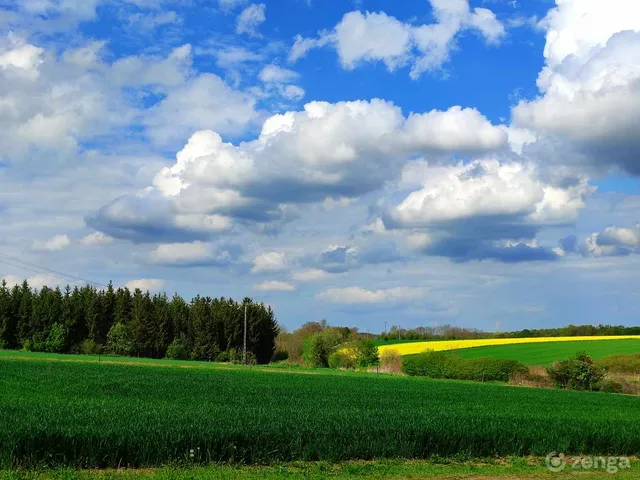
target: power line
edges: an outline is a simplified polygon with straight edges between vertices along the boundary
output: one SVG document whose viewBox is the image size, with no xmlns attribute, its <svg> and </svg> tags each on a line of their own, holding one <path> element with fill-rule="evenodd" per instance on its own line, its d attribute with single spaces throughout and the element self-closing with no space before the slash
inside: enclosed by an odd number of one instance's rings
<svg viewBox="0 0 640 480">
<path fill-rule="evenodd" d="M 76 281 L 80 281 L 84 283 L 103 287 L 107 287 L 107 285 L 91 281 L 84 278 L 65 273 L 55 270 L 8 255 L 0 253 L 0 262 L 4 263 L 8 265 L 30 271 L 34 273 L 40 274 L 54 278 L 57 278 L 72 283 Z"/>
</svg>

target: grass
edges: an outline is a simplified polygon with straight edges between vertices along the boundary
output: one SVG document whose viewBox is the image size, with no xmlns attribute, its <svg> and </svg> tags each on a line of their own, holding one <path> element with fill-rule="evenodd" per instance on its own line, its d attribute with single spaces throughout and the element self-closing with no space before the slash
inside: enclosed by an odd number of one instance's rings
<svg viewBox="0 0 640 480">
<path fill-rule="evenodd" d="M 123 469 L 119 470 L 88 471 L 67 470 L 63 469 L 42 471 L 0 471 L 0 480 L 64 480 L 194 480 L 214 478 L 218 480 L 274 480 L 279 479 L 296 480 L 301 479 L 322 480 L 327 478 L 337 480 L 370 479 L 403 480 L 416 479 L 458 479 L 471 477 L 475 479 L 503 479 L 508 480 L 574 478 L 576 472 L 570 470 L 562 474 L 550 473 L 544 466 L 542 458 L 510 458 L 508 459 L 491 459 L 481 462 L 459 462 L 451 461 L 441 462 L 405 460 L 377 461 L 356 461 L 333 464 L 322 462 L 301 462 L 263 467 L 245 466 L 218 466 L 150 469 L 140 470 Z M 580 477 L 592 480 L 609 480 L 613 475 L 601 471 L 580 471 Z M 637 478 L 638 461 L 634 460 L 629 470 L 620 470 L 615 474 L 615 478 L 626 479 Z"/>
<path fill-rule="evenodd" d="M 357 459 L 454 457 L 477 458 L 536 455 L 541 457 L 554 450 L 572 454 L 636 454 L 640 452 L 640 403 L 636 398 L 605 394 L 519 388 L 494 385 L 370 374 L 329 374 L 240 367 L 182 368 L 156 362 L 156 369 L 144 364 L 98 364 L 91 360 L 59 361 L 29 355 L 30 361 L 12 359 L 5 355 L 0 359 L 0 420 L 0 465 L 18 467 L 154 467 L 168 465 L 188 467 L 209 463 L 266 464 L 299 460 L 336 462 Z"/>
<path fill-rule="evenodd" d="M 455 352 L 462 358 L 466 359 L 489 358 L 510 359 L 519 361 L 527 365 L 549 365 L 556 361 L 562 360 L 573 357 L 580 351 L 586 351 L 596 361 L 615 354 L 632 354 L 640 352 L 640 340 L 628 339 L 626 340 L 586 341 L 529 344 L 480 347 L 459 350 Z"/>
<path fill-rule="evenodd" d="M 467 340 L 419 341 L 387 345 L 379 347 L 380 353 L 389 350 L 394 350 L 403 355 L 410 355 L 420 353 L 427 350 L 438 351 L 475 349 L 492 346 L 513 346 L 516 352 L 519 346 L 532 344 L 551 345 L 555 346 L 562 344 L 581 344 L 586 345 L 607 342 L 602 348 L 607 351 L 607 356 L 618 352 L 616 342 L 620 342 L 632 340 L 636 342 L 635 352 L 640 351 L 640 336 L 593 336 L 575 337 L 545 337 L 523 338 L 503 338 Z"/>
</svg>

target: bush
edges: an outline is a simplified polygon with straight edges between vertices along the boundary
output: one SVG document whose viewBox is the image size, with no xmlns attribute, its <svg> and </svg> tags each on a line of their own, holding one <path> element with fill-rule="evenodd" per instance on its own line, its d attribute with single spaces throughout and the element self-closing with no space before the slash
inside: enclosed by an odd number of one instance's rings
<svg viewBox="0 0 640 480">
<path fill-rule="evenodd" d="M 102 346 L 91 339 L 86 339 L 80 343 L 78 350 L 80 354 L 89 355 L 93 355 L 100 354 L 102 350 Z"/>
<path fill-rule="evenodd" d="M 379 365 L 380 361 L 378 348 L 375 344 L 373 340 L 362 340 L 358 343 L 357 352 L 357 360 L 358 366 L 362 367 L 366 367 Z"/>
<path fill-rule="evenodd" d="M 176 337 L 172 342 L 167 349 L 166 356 L 168 359 L 179 360 L 186 360 L 189 355 L 188 349 L 182 340 Z"/>
<path fill-rule="evenodd" d="M 331 330 L 326 330 L 307 337 L 303 343 L 302 352 L 302 358 L 308 365 L 316 367 L 329 367 L 329 356 L 335 352 L 342 339 L 341 333 Z"/>
<path fill-rule="evenodd" d="M 424 376 L 432 378 L 480 381 L 493 381 L 508 382 L 513 376 L 528 373 L 528 368 L 523 364 L 514 360 L 488 358 L 474 359 L 462 359 L 450 352 L 425 352 L 425 353 L 404 357 L 402 364 L 402 370 L 410 376 Z"/>
<path fill-rule="evenodd" d="M 604 368 L 594 363 L 589 355 L 584 352 L 579 352 L 574 358 L 554 363 L 552 367 L 547 368 L 547 373 L 557 387 L 561 388 L 579 390 L 598 390 L 605 377 L 605 372 Z"/>
<path fill-rule="evenodd" d="M 65 326 L 59 323 L 54 323 L 51 328 L 45 346 L 46 351 L 52 353 L 61 353 L 66 350 L 67 338 L 67 330 Z"/>
<path fill-rule="evenodd" d="M 344 352 L 336 351 L 329 356 L 328 360 L 328 364 L 330 368 L 335 369 L 355 369 L 356 365 L 356 359 L 350 355 Z"/>
<path fill-rule="evenodd" d="M 382 368 L 388 371 L 393 372 L 400 372 L 402 365 L 402 357 L 397 350 L 391 349 L 386 349 L 380 356 L 380 364 Z"/>
<path fill-rule="evenodd" d="M 107 337 L 107 350 L 111 353 L 124 356 L 129 355 L 133 348 L 131 336 L 128 327 L 120 322 L 113 325 L 109 331 Z"/>
<path fill-rule="evenodd" d="M 612 380 L 604 380 L 599 386 L 598 390 L 605 393 L 624 393 L 624 388 L 623 384 Z"/>
</svg>

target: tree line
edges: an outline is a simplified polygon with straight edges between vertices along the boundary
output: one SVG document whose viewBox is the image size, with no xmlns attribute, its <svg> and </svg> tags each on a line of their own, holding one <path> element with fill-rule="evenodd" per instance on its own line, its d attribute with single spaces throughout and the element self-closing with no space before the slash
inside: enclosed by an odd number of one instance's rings
<svg viewBox="0 0 640 480">
<path fill-rule="evenodd" d="M 393 325 L 388 332 L 374 337 L 384 341 L 399 340 L 460 340 L 502 338 L 562 337 L 585 336 L 611 336 L 640 335 L 640 327 L 627 327 L 620 325 L 570 325 L 564 327 L 544 329 L 526 329 L 508 332 L 488 332 L 476 329 L 470 329 L 447 325 L 443 325 L 432 327 L 421 326 L 413 329 L 406 329 Z"/>
<path fill-rule="evenodd" d="M 61 353 L 81 353 L 86 354 L 105 353 L 154 358 L 168 358 L 213 361 L 235 361 L 241 359 L 244 340 L 244 310 L 247 309 L 247 358 L 261 364 L 270 362 L 275 352 L 275 342 L 279 329 L 273 310 L 269 307 L 245 297 L 241 304 L 229 298 L 194 297 L 189 303 L 177 294 L 170 298 L 164 293 L 152 294 L 136 289 L 132 292 L 127 288 L 114 288 L 111 283 L 104 289 L 97 289 L 91 286 L 32 289 L 27 281 L 10 288 L 4 280 L 0 286 L 0 348 Z"/>
</svg>

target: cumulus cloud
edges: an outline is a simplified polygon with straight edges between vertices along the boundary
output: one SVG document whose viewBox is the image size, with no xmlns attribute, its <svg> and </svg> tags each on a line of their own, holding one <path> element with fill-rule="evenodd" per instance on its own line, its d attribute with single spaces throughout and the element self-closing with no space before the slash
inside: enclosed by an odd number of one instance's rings
<svg viewBox="0 0 640 480">
<path fill-rule="evenodd" d="M 126 283 L 125 287 L 131 290 L 139 289 L 144 292 L 148 291 L 152 292 L 156 292 L 160 291 L 163 287 L 165 283 L 162 279 L 137 279 L 136 280 L 132 280 Z"/>
<path fill-rule="evenodd" d="M 148 262 L 155 264 L 169 266 L 228 266 L 236 261 L 241 250 L 238 246 L 221 246 L 203 242 L 197 241 L 189 243 L 175 243 L 158 245 L 148 256 Z"/>
<path fill-rule="evenodd" d="M 38 240 L 33 243 L 33 249 L 38 251 L 42 251 L 53 252 L 63 250 L 71 245 L 71 239 L 65 234 L 60 234 L 54 236 L 49 239 L 43 240 Z"/>
<path fill-rule="evenodd" d="M 256 290 L 265 291 L 279 291 L 284 292 L 289 291 L 293 291 L 296 289 L 295 286 L 289 283 L 280 281 L 265 281 L 261 283 L 253 286 Z"/>
<path fill-rule="evenodd" d="M 293 280 L 301 282 L 309 282 L 322 280 L 328 278 L 329 278 L 333 275 L 328 272 L 321 269 L 308 269 L 303 271 L 294 273 L 292 276 Z"/>
<path fill-rule="evenodd" d="M 305 91 L 301 86 L 291 84 L 299 78 L 299 74 L 291 70 L 283 68 L 273 64 L 264 66 L 258 76 L 268 93 L 274 92 L 283 97 L 290 100 L 301 100 L 305 95 Z"/>
<path fill-rule="evenodd" d="M 327 302 L 351 305 L 362 304 L 376 304 L 392 302 L 411 301 L 419 299 L 423 297 L 425 293 L 422 288 L 398 287 L 388 289 L 370 290 L 355 286 L 354 287 L 338 288 L 330 288 L 316 295 L 316 298 Z"/>
<path fill-rule="evenodd" d="M 401 203 L 384 213 L 383 220 L 386 229 L 400 229 L 408 231 L 407 244 L 423 253 L 448 257 L 458 261 L 492 259 L 509 262 L 556 259 L 557 255 L 551 248 L 540 247 L 536 241 L 537 234 L 544 227 L 574 224 L 578 213 L 584 205 L 585 198 L 593 192 L 586 178 L 564 188 L 544 183 L 536 166 L 488 159 L 483 159 L 451 166 L 431 166 L 421 162 L 410 165 L 403 174 L 403 184 L 410 186 L 418 184 L 421 188 L 410 193 Z"/>
<path fill-rule="evenodd" d="M 573 235 L 563 239 L 560 242 L 560 247 L 563 253 L 578 253 L 586 257 L 604 257 L 625 256 L 633 254 L 640 254 L 640 223 L 630 227 L 620 227 L 610 226 L 599 232 L 595 232 L 580 241 Z"/>
<path fill-rule="evenodd" d="M 87 246 L 100 246 L 107 245 L 113 242 L 113 238 L 110 237 L 101 232 L 94 232 L 94 233 L 87 235 L 80 240 L 80 244 Z"/>
<path fill-rule="evenodd" d="M 117 238 L 131 238 L 140 242 L 154 237 L 203 239 L 232 227 L 233 221 L 247 225 L 275 225 L 295 215 L 294 205 L 321 202 L 327 198 L 356 197 L 375 190 L 397 176 L 404 162 L 416 155 L 443 155 L 492 151 L 504 148 L 508 135 L 500 128 L 494 126 L 476 110 L 453 107 L 447 111 L 436 111 L 404 117 L 400 109 L 389 102 L 375 99 L 371 101 L 340 102 L 336 104 L 313 102 L 306 104 L 303 111 L 275 115 L 267 119 L 258 138 L 238 145 L 223 142 L 219 134 L 211 131 L 198 131 L 177 155 L 175 164 L 160 171 L 151 186 L 135 195 L 119 198 L 87 220 L 91 226 Z"/>
<path fill-rule="evenodd" d="M 257 29 L 266 19 L 266 5 L 261 3 L 262 4 L 252 4 L 242 11 L 239 15 L 236 22 L 236 32 L 240 34 L 246 34 L 252 36 L 261 36 Z"/>
<path fill-rule="evenodd" d="M 623 0 L 604 2 L 593 0 L 557 0 L 557 7 L 552 9 L 541 23 L 546 29 L 545 66 L 539 75 L 537 84 L 542 96 L 532 101 L 523 100 L 513 110 L 514 123 L 566 141 L 583 156 L 575 157 L 606 168 L 616 165 L 635 175 L 640 174 L 640 162 L 636 153 L 640 147 L 640 138 L 637 134 L 640 123 L 640 64 L 636 61 L 640 56 L 640 3 Z"/>
<path fill-rule="evenodd" d="M 477 8 L 472 11 L 467 0 L 430 0 L 437 23 L 417 26 L 401 21 L 384 13 L 354 11 L 347 13 L 332 31 L 323 32 L 316 38 L 306 38 L 297 36 L 289 54 L 289 59 L 292 63 L 304 56 L 312 49 L 330 45 L 336 49 L 343 68 L 352 70 L 361 62 L 383 62 L 389 71 L 408 64 L 411 65 L 410 77 L 417 79 L 423 72 L 439 68 L 448 60 L 451 51 L 455 45 L 455 38 L 462 30 L 475 30 L 490 44 L 497 44 L 505 34 L 505 29 L 492 11 L 484 8 Z"/>
<path fill-rule="evenodd" d="M 262 253 L 256 256 L 253 261 L 253 266 L 251 269 L 251 273 L 280 272 L 288 269 L 284 253 L 271 251 L 271 252 Z"/>
<path fill-rule="evenodd" d="M 93 41 L 58 52 L 46 50 L 11 34 L 6 39 L 0 41 L 0 103 L 7 107 L 0 110 L 0 141 L 4 146 L 0 160 L 6 163 L 35 162 L 47 167 L 69 162 L 88 141 L 106 138 L 117 133 L 126 126 L 141 127 L 142 134 L 163 145 L 186 138 L 195 130 L 206 127 L 214 128 L 223 134 L 236 134 L 256 118 L 255 99 L 250 95 L 230 87 L 214 74 L 196 74 L 192 69 L 192 52 L 189 44 L 175 48 L 165 56 L 153 55 L 127 56 L 108 63 L 105 42 Z M 151 92 L 160 100 L 142 109 L 139 99 Z"/>
</svg>

